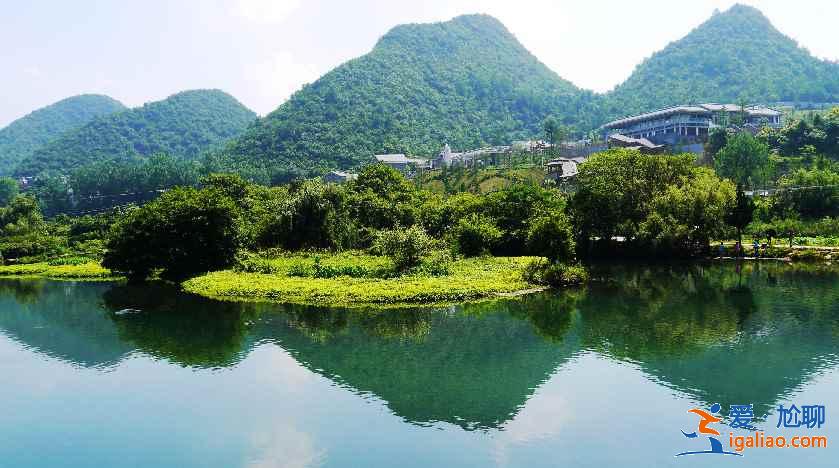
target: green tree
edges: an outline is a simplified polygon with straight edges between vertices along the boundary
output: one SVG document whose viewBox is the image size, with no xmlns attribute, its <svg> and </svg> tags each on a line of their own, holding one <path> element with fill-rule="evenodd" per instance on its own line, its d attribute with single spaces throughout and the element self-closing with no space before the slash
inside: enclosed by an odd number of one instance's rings
<svg viewBox="0 0 839 468">
<path fill-rule="evenodd" d="M 778 182 L 779 188 L 775 196 L 775 211 L 782 216 L 793 214 L 806 218 L 819 218 L 825 216 L 839 216 L 839 172 L 835 172 L 829 169 L 799 169 L 780 178 Z"/>
<path fill-rule="evenodd" d="M 705 154 L 712 162 L 716 157 L 717 153 L 727 144 L 729 135 L 727 129 L 719 127 L 711 130 L 704 148 Z"/>
<path fill-rule="evenodd" d="M 342 249 L 351 245 L 355 237 L 355 230 L 350 213 L 346 193 L 341 187 L 334 184 L 325 184 L 317 178 L 293 185 L 286 198 L 281 202 L 277 212 L 268 223 L 259 237 L 261 246 L 280 246 L 293 250 L 308 248 Z"/>
<path fill-rule="evenodd" d="M 397 271 L 406 271 L 419 265 L 422 259 L 431 252 L 433 245 L 433 240 L 424 230 L 421 226 L 415 225 L 408 228 L 397 227 L 393 229 L 378 231 L 374 246 L 376 251 L 392 260 Z"/>
<path fill-rule="evenodd" d="M 541 213 L 530 220 L 527 235 L 527 247 L 532 254 L 545 257 L 552 263 L 565 262 L 573 260 L 575 244 L 572 225 L 569 218 L 562 209 Z"/>
<path fill-rule="evenodd" d="M 710 169 L 698 168 L 684 183 L 671 185 L 656 196 L 652 203 L 652 210 L 639 228 L 639 239 L 652 244 L 654 248 L 689 253 L 704 252 L 712 238 L 723 235 L 725 231 L 725 218 L 735 204 L 735 186 L 729 181 L 719 179 Z"/>
<path fill-rule="evenodd" d="M 726 223 L 736 229 L 738 241 L 742 246 L 742 231 L 753 219 L 755 207 L 754 202 L 751 197 L 748 197 L 745 193 L 742 186 L 737 185 L 735 201 L 726 215 L 725 219 Z"/>
<path fill-rule="evenodd" d="M 6 177 L 0 177 L 0 207 L 7 205 L 8 203 L 18 195 L 19 191 L 19 186 L 18 182 L 14 179 Z"/>
<path fill-rule="evenodd" d="M 594 154 L 580 166 L 577 178 L 577 190 L 570 204 L 576 230 L 581 239 L 588 240 L 593 237 L 608 241 L 618 236 L 632 240 L 638 235 L 638 226 L 647 218 L 652 206 L 653 200 L 669 186 L 680 183 L 691 175 L 694 168 L 693 155 L 666 156 L 642 154 L 636 150 L 614 149 L 602 153 Z"/>
<path fill-rule="evenodd" d="M 102 262 L 105 267 L 137 279 L 147 278 L 154 270 L 161 269 L 166 276 L 177 277 L 229 267 L 233 263 L 240 241 L 239 233 L 240 213 L 234 201 L 220 191 L 212 189 L 176 188 L 167 192 L 157 199 L 129 213 L 115 225 L 107 242 L 107 251 Z"/>
<path fill-rule="evenodd" d="M 739 185 L 747 186 L 752 180 L 769 162 L 769 147 L 748 132 L 741 132 L 731 137 L 724 147 L 718 152 L 715 161 L 715 167 L 718 174 L 722 177 L 730 179 Z"/>
<path fill-rule="evenodd" d="M 501 238 L 502 232 L 491 219 L 475 212 L 460 219 L 454 229 L 453 236 L 459 252 L 466 257 L 471 257 L 483 254 L 492 250 Z"/>
</svg>

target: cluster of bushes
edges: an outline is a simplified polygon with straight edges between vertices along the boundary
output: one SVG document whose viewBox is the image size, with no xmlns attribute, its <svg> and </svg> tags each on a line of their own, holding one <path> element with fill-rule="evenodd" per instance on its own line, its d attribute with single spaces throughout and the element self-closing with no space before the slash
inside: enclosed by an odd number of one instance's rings
<svg viewBox="0 0 839 468">
<path fill-rule="evenodd" d="M 710 239 L 724 235 L 729 228 L 725 220 L 735 221 L 736 217 L 730 216 L 738 206 L 735 186 L 729 181 L 720 179 L 711 170 L 695 166 L 692 155 L 662 156 L 647 156 L 632 150 L 618 149 L 594 155 L 581 165 L 577 181 L 578 189 L 570 203 L 575 229 L 583 251 L 592 254 L 611 254 L 616 250 L 640 256 L 655 255 L 693 255 L 706 252 Z M 736 221 L 743 226 L 750 221 L 750 217 L 744 222 Z"/>
<path fill-rule="evenodd" d="M 356 180 L 344 185 L 325 184 L 318 180 L 305 180 L 278 187 L 268 187 L 247 182 L 236 175 L 217 174 L 204 177 L 198 187 L 174 188 L 146 205 L 101 216 L 76 218 L 58 217 L 46 224 L 32 199 L 18 196 L 0 214 L 3 243 L 17 234 L 51 236 L 61 240 L 65 252 L 89 257 L 103 251 L 105 267 L 140 279 L 159 271 L 173 278 L 232 267 L 247 272 L 276 273 L 273 262 L 242 252 L 367 249 L 392 259 L 392 272 L 372 271 L 315 264 L 291 273 L 298 276 L 317 277 L 351 276 L 362 277 L 415 273 L 437 276 L 447 274 L 452 256 L 539 256 L 547 260 L 532 266 L 533 281 L 565 285 L 585 278 L 573 265 L 577 256 L 628 253 L 640 256 L 706 254 L 710 239 L 725 238 L 749 225 L 754 214 L 772 211 L 759 202 L 756 210 L 751 200 L 730 181 L 720 179 L 712 170 L 696 166 L 692 155 L 644 155 L 634 150 L 617 149 L 594 155 L 581 166 L 573 196 L 531 183 L 516 183 L 485 194 L 465 193 L 442 195 L 418 187 L 387 166 L 374 164 L 363 169 Z M 835 221 L 824 221 L 825 229 L 836 229 Z"/>
<path fill-rule="evenodd" d="M 342 186 L 308 180 L 272 188 L 248 183 L 234 175 L 212 175 L 203 180 L 200 188 L 179 188 L 169 191 L 156 200 L 126 213 L 114 226 L 109 238 L 103 264 L 110 269 L 138 277 L 145 277 L 158 270 L 175 277 L 234 266 L 244 271 L 272 272 L 271 265 L 253 257 L 237 255 L 241 250 L 282 249 L 288 251 L 319 249 L 336 250 L 366 248 L 391 258 L 395 273 L 419 272 L 431 275 L 445 274 L 452 254 L 467 256 L 537 254 L 554 259 L 572 260 L 574 248 L 571 222 L 565 211 L 566 201 L 561 193 L 534 185 L 518 185 L 485 195 L 463 194 L 447 197 L 417 188 L 396 171 L 384 165 L 372 165 L 363 170 L 356 181 Z M 352 276 L 369 274 L 361 271 L 337 271 L 317 265 L 311 269 L 294 273 L 301 276 L 326 277 L 342 274 Z"/>
</svg>

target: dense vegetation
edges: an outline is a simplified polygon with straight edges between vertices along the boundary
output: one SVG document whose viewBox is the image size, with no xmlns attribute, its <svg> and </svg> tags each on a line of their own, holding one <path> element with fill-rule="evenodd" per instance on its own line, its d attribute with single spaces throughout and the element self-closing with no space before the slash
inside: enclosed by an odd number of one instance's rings
<svg viewBox="0 0 839 468">
<path fill-rule="evenodd" d="M 372 155 L 384 153 L 436 154 L 446 142 L 455 148 L 472 148 L 487 144 L 507 144 L 511 141 L 541 135 L 541 122 L 549 115 L 559 115 L 566 124 L 575 123 L 584 129 L 597 124 L 594 111 L 595 95 L 580 90 L 551 71 L 533 56 L 496 19 L 483 15 L 459 16 L 445 23 L 397 26 L 384 36 L 369 54 L 345 63 L 304 88 L 253 127 L 226 150 L 230 166 L 241 171 L 244 165 L 263 182 L 280 181 L 293 175 L 326 168 L 355 166 L 368 162 Z"/>
<path fill-rule="evenodd" d="M 49 216 L 61 213 L 70 214 L 81 214 L 92 213 L 130 204 L 141 204 L 156 197 L 160 191 L 178 186 L 196 186 L 202 175 L 208 175 L 208 169 L 197 161 L 184 159 L 161 154 L 156 154 L 147 158 L 124 161 L 109 160 L 92 163 L 72 170 L 68 174 L 45 173 L 32 182 L 29 192 L 36 196 L 45 214 Z"/>
<path fill-rule="evenodd" d="M 127 161 L 162 153 L 177 159 L 192 158 L 208 150 L 201 162 L 204 175 L 214 172 L 235 172 L 252 181 L 264 184 L 277 184 L 322 173 L 329 168 L 357 168 L 368 162 L 373 154 L 396 152 L 426 156 L 435 155 L 446 142 L 456 149 L 468 149 L 490 144 L 507 144 L 520 139 L 579 137 L 610 118 L 679 103 L 704 101 L 762 103 L 782 101 L 839 102 L 839 64 L 820 61 L 775 29 L 757 9 L 739 5 L 717 14 L 683 38 L 645 60 L 625 82 L 610 93 L 599 96 L 571 85 L 539 62 L 497 20 L 485 15 L 467 15 L 443 23 L 400 25 L 384 35 L 370 53 L 341 65 L 301 90 L 273 112 L 246 128 L 255 116 L 221 91 L 194 91 L 94 121 L 40 148 L 30 145 L 33 154 L 14 173 L 33 176 L 47 169 L 63 173 L 104 161 Z M 782 144 L 800 147 L 802 141 L 816 140 L 833 146 L 830 134 L 822 140 L 816 122 L 798 127 Z M 546 132 L 543 122 L 552 122 L 557 131 Z M 814 146 L 823 155 L 837 152 Z M 239 135 L 226 145 L 221 142 Z"/>
<path fill-rule="evenodd" d="M 578 189 L 573 198 L 572 205 L 579 238 L 587 244 L 596 241 L 603 245 L 595 254 L 612 253 L 614 239 L 625 239 L 621 247 L 629 252 L 643 256 L 655 251 L 688 255 L 706 251 L 710 239 L 724 235 L 726 231 L 725 217 L 735 206 L 735 186 L 729 181 L 720 179 L 709 169 L 695 167 L 692 155 L 668 156 L 644 156 L 633 150 L 618 149 L 594 155 L 579 168 Z"/>
<path fill-rule="evenodd" d="M 426 156 L 436 154 L 444 143 L 463 149 L 489 144 L 509 144 L 512 140 L 544 137 L 541 124 L 547 117 L 572 128 L 578 136 L 613 117 L 689 102 L 776 102 L 780 101 L 831 102 L 839 101 L 839 64 L 819 60 L 777 31 L 757 9 L 739 5 L 716 15 L 683 38 L 645 60 L 625 82 L 610 93 L 598 96 L 576 88 L 554 74 L 527 52 L 499 22 L 487 16 L 462 16 L 445 23 L 398 26 L 382 38 L 371 53 L 338 67 L 299 92 L 213 159 L 220 169 L 234 170 L 262 183 L 279 182 L 328 168 L 357 166 L 378 153 L 401 152 Z"/>
<path fill-rule="evenodd" d="M 736 5 L 725 12 L 716 14 L 685 37 L 672 43 L 640 64 L 629 78 L 606 97 L 610 116 L 626 115 L 677 104 L 701 102 L 738 102 L 742 99 L 752 102 L 839 102 L 839 64 L 819 60 L 778 31 L 760 11 L 750 6 Z"/>
<path fill-rule="evenodd" d="M 255 114 L 226 93 L 216 90 L 195 90 L 178 93 L 166 99 L 112 115 L 95 119 L 81 128 L 66 134 L 34 152 L 30 157 L 20 163 L 15 172 L 20 175 L 35 175 L 48 170 L 64 172 L 93 163 L 112 160 L 129 161 L 161 153 L 180 158 L 194 158 L 204 151 L 240 134 L 255 118 Z"/>
<path fill-rule="evenodd" d="M 109 97 L 101 95 L 81 95 L 64 99 L 46 107 L 36 110 L 12 123 L 0 130 L 0 176 L 11 174 L 17 164 L 38 149 L 64 133 L 81 127 L 95 118 L 115 113 L 126 109 L 121 103 Z"/>
</svg>

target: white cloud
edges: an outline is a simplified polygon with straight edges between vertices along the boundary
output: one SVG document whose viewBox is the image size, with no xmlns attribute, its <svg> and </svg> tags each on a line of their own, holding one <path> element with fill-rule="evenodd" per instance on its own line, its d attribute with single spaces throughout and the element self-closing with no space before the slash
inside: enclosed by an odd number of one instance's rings
<svg viewBox="0 0 839 468">
<path fill-rule="evenodd" d="M 234 13 L 247 20 L 259 23 L 268 24 L 276 24 L 284 21 L 301 6 L 302 0 L 237 0 L 234 7 Z"/>
<path fill-rule="evenodd" d="M 251 436 L 252 448 L 255 453 L 247 464 L 248 468 L 304 468 L 321 466 L 325 460 L 326 452 L 316 448 L 311 436 L 287 425 L 281 425 L 266 432 L 259 432 Z"/>
</svg>

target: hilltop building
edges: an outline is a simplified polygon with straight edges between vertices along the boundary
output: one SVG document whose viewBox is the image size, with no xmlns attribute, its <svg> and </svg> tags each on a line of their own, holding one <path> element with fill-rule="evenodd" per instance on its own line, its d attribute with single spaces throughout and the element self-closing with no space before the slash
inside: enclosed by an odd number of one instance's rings
<svg viewBox="0 0 839 468">
<path fill-rule="evenodd" d="M 609 136 L 607 144 L 609 148 L 613 148 L 617 147 L 624 148 L 636 149 L 645 154 L 662 154 L 665 149 L 665 145 L 656 145 L 646 138 L 635 138 L 619 134 L 613 134 Z"/>
<path fill-rule="evenodd" d="M 435 158 L 431 160 L 431 167 L 436 168 L 459 166 L 470 167 L 475 164 L 479 164 L 497 165 L 499 161 L 508 156 L 513 150 L 513 146 L 498 146 L 484 147 L 464 152 L 453 152 L 447 143 L 441 151 Z"/>
<path fill-rule="evenodd" d="M 381 155 L 374 155 L 374 158 L 377 163 L 385 164 L 401 172 L 406 174 L 411 171 L 411 167 L 419 169 L 428 169 L 432 168 L 432 161 L 424 159 L 412 158 L 407 157 L 405 154 L 383 154 Z"/>
<path fill-rule="evenodd" d="M 676 106 L 628 117 L 610 122 L 603 126 L 604 133 L 613 144 L 620 146 L 648 146 L 640 139 L 645 139 L 653 145 L 664 145 L 681 148 L 687 151 L 702 152 L 702 145 L 707 139 L 709 133 L 712 129 L 729 127 L 735 124 L 756 130 L 763 126 L 777 128 L 782 125 L 782 114 L 774 109 L 758 106 L 742 108 L 734 104 L 710 104 L 684 105 Z M 614 135 L 620 135 L 637 141 L 631 142 L 616 140 L 612 142 Z"/>
<path fill-rule="evenodd" d="M 358 174 L 336 170 L 333 170 L 323 176 L 322 178 L 324 182 L 340 184 L 348 182 L 354 180 L 358 178 Z"/>
<path fill-rule="evenodd" d="M 573 179 L 578 173 L 577 161 L 565 158 L 558 158 L 550 160 L 546 165 L 546 179 L 558 182 L 563 181 L 567 181 Z"/>
</svg>

